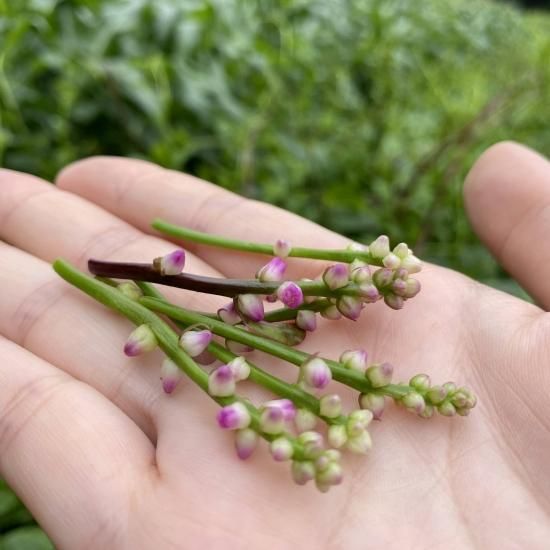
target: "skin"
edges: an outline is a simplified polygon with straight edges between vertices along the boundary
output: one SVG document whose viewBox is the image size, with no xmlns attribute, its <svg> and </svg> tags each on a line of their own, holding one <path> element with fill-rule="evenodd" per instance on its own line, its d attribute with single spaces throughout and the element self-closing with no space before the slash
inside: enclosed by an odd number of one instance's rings
<svg viewBox="0 0 550 550">
<path fill-rule="evenodd" d="M 470 417 L 420 419 L 389 404 L 382 421 L 372 426 L 374 446 L 368 457 L 346 457 L 344 484 L 323 496 L 310 485 L 298 488 L 290 480 L 287 464 L 274 464 L 263 448 L 245 463 L 234 457 L 232 433 L 220 431 L 215 422 L 216 405 L 189 383 L 182 382 L 171 396 L 163 395 L 159 382 L 160 353 L 129 359 L 121 352 L 131 324 L 59 280 L 48 263 L 61 256 L 84 269 L 88 258 L 143 261 L 173 250 L 174 245 L 152 234 L 147 225 L 156 216 L 200 230 L 268 242 L 285 236 L 301 246 L 336 247 L 346 245 L 345 238 L 277 208 L 242 198 L 200 180 L 136 160 L 96 157 L 72 164 L 59 175 L 56 188 L 30 175 L 0 170 L 0 472 L 27 505 L 59 549 L 237 548 L 323 548 L 341 550 L 390 548 L 453 549 L 544 549 L 550 536 L 550 402 L 549 398 L 550 308 L 550 164 L 536 153 L 511 142 L 494 145 L 476 162 L 465 183 L 466 206 L 476 232 L 509 273 L 537 299 L 538 307 L 480 284 L 456 272 L 428 264 L 419 276 L 424 291 L 397 313 L 379 303 L 367 307 L 359 321 L 323 321 L 302 347 L 335 358 L 344 350 L 365 346 L 372 360 L 393 362 L 399 380 L 424 371 L 438 384 L 450 379 L 474 389 L 480 401 Z M 189 248 L 186 270 L 207 275 L 249 277 L 266 259 L 202 247 Z M 226 303 L 223 299 L 171 290 L 166 293 L 175 302 L 205 310 Z M 290 272 L 316 276 L 322 265 L 294 261 Z M 296 370 L 258 355 L 259 362 L 286 376 L 296 376 Z"/>
</svg>

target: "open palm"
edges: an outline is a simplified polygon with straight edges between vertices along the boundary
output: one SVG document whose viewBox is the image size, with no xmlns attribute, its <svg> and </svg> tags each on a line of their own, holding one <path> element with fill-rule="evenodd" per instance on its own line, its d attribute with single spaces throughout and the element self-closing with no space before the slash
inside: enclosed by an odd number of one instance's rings
<svg viewBox="0 0 550 550">
<path fill-rule="evenodd" d="M 425 371 L 439 384 L 451 379 L 476 391 L 480 403 L 470 417 L 421 419 L 390 406 L 372 429 L 374 447 L 369 456 L 345 459 L 345 484 L 326 495 L 292 484 L 287 465 L 274 464 L 263 451 L 243 463 L 234 456 L 230 434 L 220 432 L 214 420 L 216 405 L 190 384 L 182 383 L 171 397 L 162 394 L 159 383 L 160 354 L 129 360 L 120 351 L 131 328 L 128 322 L 70 287 L 56 276 L 48 263 L 60 256 L 85 269 L 87 258 L 145 261 L 174 249 L 172 244 L 152 235 L 148 224 L 155 216 L 204 231 L 268 243 L 284 236 L 303 246 L 340 247 L 346 239 L 277 208 L 244 199 L 202 181 L 138 161 L 98 157 L 72 165 L 59 175 L 57 188 L 28 175 L 0 170 L 0 240 L 0 350 L 0 471 L 32 511 L 59 549 L 266 548 L 378 549 L 382 547 L 415 549 L 512 548 L 533 550 L 547 548 L 550 531 L 550 400 L 546 397 L 550 386 L 550 321 L 543 309 L 479 284 L 455 272 L 430 265 L 419 275 L 424 291 L 397 313 L 380 304 L 367 306 L 360 321 L 325 322 L 303 343 L 303 349 L 335 358 L 345 349 L 366 347 L 372 360 L 392 361 L 400 379 Z M 550 164 L 530 151 L 511 143 L 489 149 L 470 174 L 466 198 L 474 225 L 493 252 L 545 309 L 550 306 L 550 246 L 543 239 L 550 229 Z M 217 276 L 251 276 L 263 259 L 196 246 L 189 255 L 186 271 Z M 224 299 L 169 289 L 170 299 L 200 310 L 217 308 Z M 285 375 L 294 368 L 258 355 L 257 362 Z M 294 273 L 317 275 L 319 264 L 294 262 Z"/>
</svg>

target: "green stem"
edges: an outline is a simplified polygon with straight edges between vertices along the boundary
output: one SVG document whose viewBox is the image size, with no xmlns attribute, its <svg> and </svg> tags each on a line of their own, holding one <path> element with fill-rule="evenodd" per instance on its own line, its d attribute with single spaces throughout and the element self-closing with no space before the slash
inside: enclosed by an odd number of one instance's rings
<svg viewBox="0 0 550 550">
<path fill-rule="evenodd" d="M 305 303 L 297 308 L 293 309 L 285 307 L 267 312 L 264 317 L 264 321 L 273 322 L 292 320 L 296 318 L 298 311 L 302 310 L 306 310 L 318 312 L 322 311 L 331 304 L 324 299 L 320 299 L 310 303 Z"/>
<path fill-rule="evenodd" d="M 152 227 L 162 233 L 176 238 L 201 244 L 229 249 L 268 255 L 274 256 L 273 245 L 269 244 L 263 244 L 227 238 L 222 236 L 208 234 L 172 224 L 161 219 L 155 219 L 152 224 Z M 349 263 L 356 259 L 364 261 L 372 265 L 382 265 L 380 259 L 375 259 L 368 253 L 359 251 L 336 249 L 320 249 L 300 247 L 292 247 L 289 256 L 295 257 L 342 262 Z"/>
<path fill-rule="evenodd" d="M 237 396 L 225 397 L 213 397 L 208 392 L 208 374 L 199 367 L 192 358 L 187 355 L 179 345 L 179 339 L 176 333 L 152 311 L 140 303 L 130 299 L 114 288 L 81 272 L 63 260 L 56 260 L 53 265 L 54 270 L 65 280 L 104 305 L 122 314 L 137 326 L 147 324 L 154 333 L 161 349 L 181 370 L 211 398 L 221 406 L 225 406 L 238 401 L 244 404 L 249 411 L 251 418 L 251 427 L 259 433 L 265 440 L 270 441 L 277 437 L 262 432 L 259 424 L 260 415 L 259 410 L 248 401 Z M 290 437 L 295 449 L 294 459 L 299 460 L 303 457 L 303 451 L 298 443 Z"/>
<path fill-rule="evenodd" d="M 187 324 L 202 323 L 210 327 L 211 331 L 218 335 L 241 343 L 280 358 L 299 367 L 312 356 L 279 343 L 256 336 L 244 330 L 167 303 L 154 298 L 145 297 L 140 299 L 140 303 L 151 309 L 164 314 L 172 319 L 181 321 Z M 331 369 L 334 379 L 356 389 L 362 393 L 373 392 L 399 399 L 412 390 L 408 385 L 400 385 L 390 384 L 381 388 L 374 389 L 365 377 L 359 373 L 345 368 L 339 363 L 335 361 L 324 359 Z"/>
<path fill-rule="evenodd" d="M 320 415 L 320 405 L 319 401 L 316 397 L 294 385 L 292 385 L 270 374 L 251 362 L 247 358 L 247 362 L 251 369 L 249 380 L 258 384 L 269 390 L 274 394 L 291 400 L 299 407 L 306 408 L 318 416 L 328 424 L 338 424 L 344 422 L 345 417 L 331 418 L 327 418 Z M 215 342 L 211 342 L 208 349 L 216 358 L 225 363 L 229 362 L 238 356 L 228 350 L 223 346 Z M 141 282 L 137 283 L 145 295 L 161 300 L 167 303 L 162 294 L 150 284 Z M 180 321 L 175 321 L 176 325 L 183 329 L 187 328 L 189 325 Z"/>
</svg>

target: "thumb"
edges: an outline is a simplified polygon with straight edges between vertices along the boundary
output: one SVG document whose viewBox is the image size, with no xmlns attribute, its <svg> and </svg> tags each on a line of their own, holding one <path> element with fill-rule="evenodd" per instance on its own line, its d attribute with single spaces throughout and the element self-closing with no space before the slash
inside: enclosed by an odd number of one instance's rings
<svg viewBox="0 0 550 550">
<path fill-rule="evenodd" d="M 474 230 L 504 268 L 547 311 L 550 307 L 550 162 L 527 147 L 511 142 L 503 142 L 492 146 L 477 160 L 467 177 L 464 190 L 466 209 Z"/>
</svg>

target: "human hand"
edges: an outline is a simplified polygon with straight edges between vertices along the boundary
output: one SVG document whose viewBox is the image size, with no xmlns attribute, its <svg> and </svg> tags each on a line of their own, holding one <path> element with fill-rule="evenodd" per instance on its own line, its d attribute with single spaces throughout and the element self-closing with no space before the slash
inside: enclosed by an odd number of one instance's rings
<svg viewBox="0 0 550 550">
<path fill-rule="evenodd" d="M 0 470 L 60 549 L 69 548 L 327 548 L 332 549 L 399 548 L 544 548 L 550 534 L 550 471 L 547 466 L 550 449 L 548 348 L 550 321 L 543 309 L 479 284 L 455 272 L 429 265 L 418 275 L 424 290 L 401 311 L 392 311 L 380 304 L 369 305 L 359 321 L 324 322 L 304 343 L 305 350 L 335 357 L 344 349 L 366 347 L 372 359 L 392 362 L 403 380 L 420 371 L 469 386 L 478 394 L 478 405 L 469 419 L 436 417 L 427 422 L 390 407 L 372 429 L 374 447 L 369 457 L 348 457 L 344 484 L 327 495 L 293 485 L 287 470 L 259 451 L 246 463 L 235 458 L 230 434 L 220 432 L 215 423 L 216 405 L 189 384 L 182 383 L 171 397 L 162 393 L 158 378 L 159 353 L 129 360 L 120 352 L 131 325 L 60 280 L 48 264 L 60 255 L 85 270 L 87 258 L 143 261 L 173 250 L 173 245 L 152 235 L 148 225 L 155 216 L 204 231 L 269 242 L 284 236 L 303 246 L 342 247 L 347 240 L 285 211 L 238 197 L 213 185 L 136 160 L 95 158 L 71 165 L 59 175 L 57 188 L 28 175 L 0 170 L 0 240 L 0 272 L 1 298 L 0 319 Z M 466 186 L 466 201 L 475 229 L 507 269 L 547 310 L 550 306 L 549 264 L 543 237 L 549 229 L 550 164 L 517 144 L 502 144 L 489 149 L 472 170 Z M 262 262 L 259 258 L 196 246 L 189 252 L 186 271 L 216 276 L 250 276 Z M 171 301 L 211 311 L 227 300 L 167 289 Z M 285 374 L 285 367 L 262 357 L 259 362 Z"/>
</svg>

